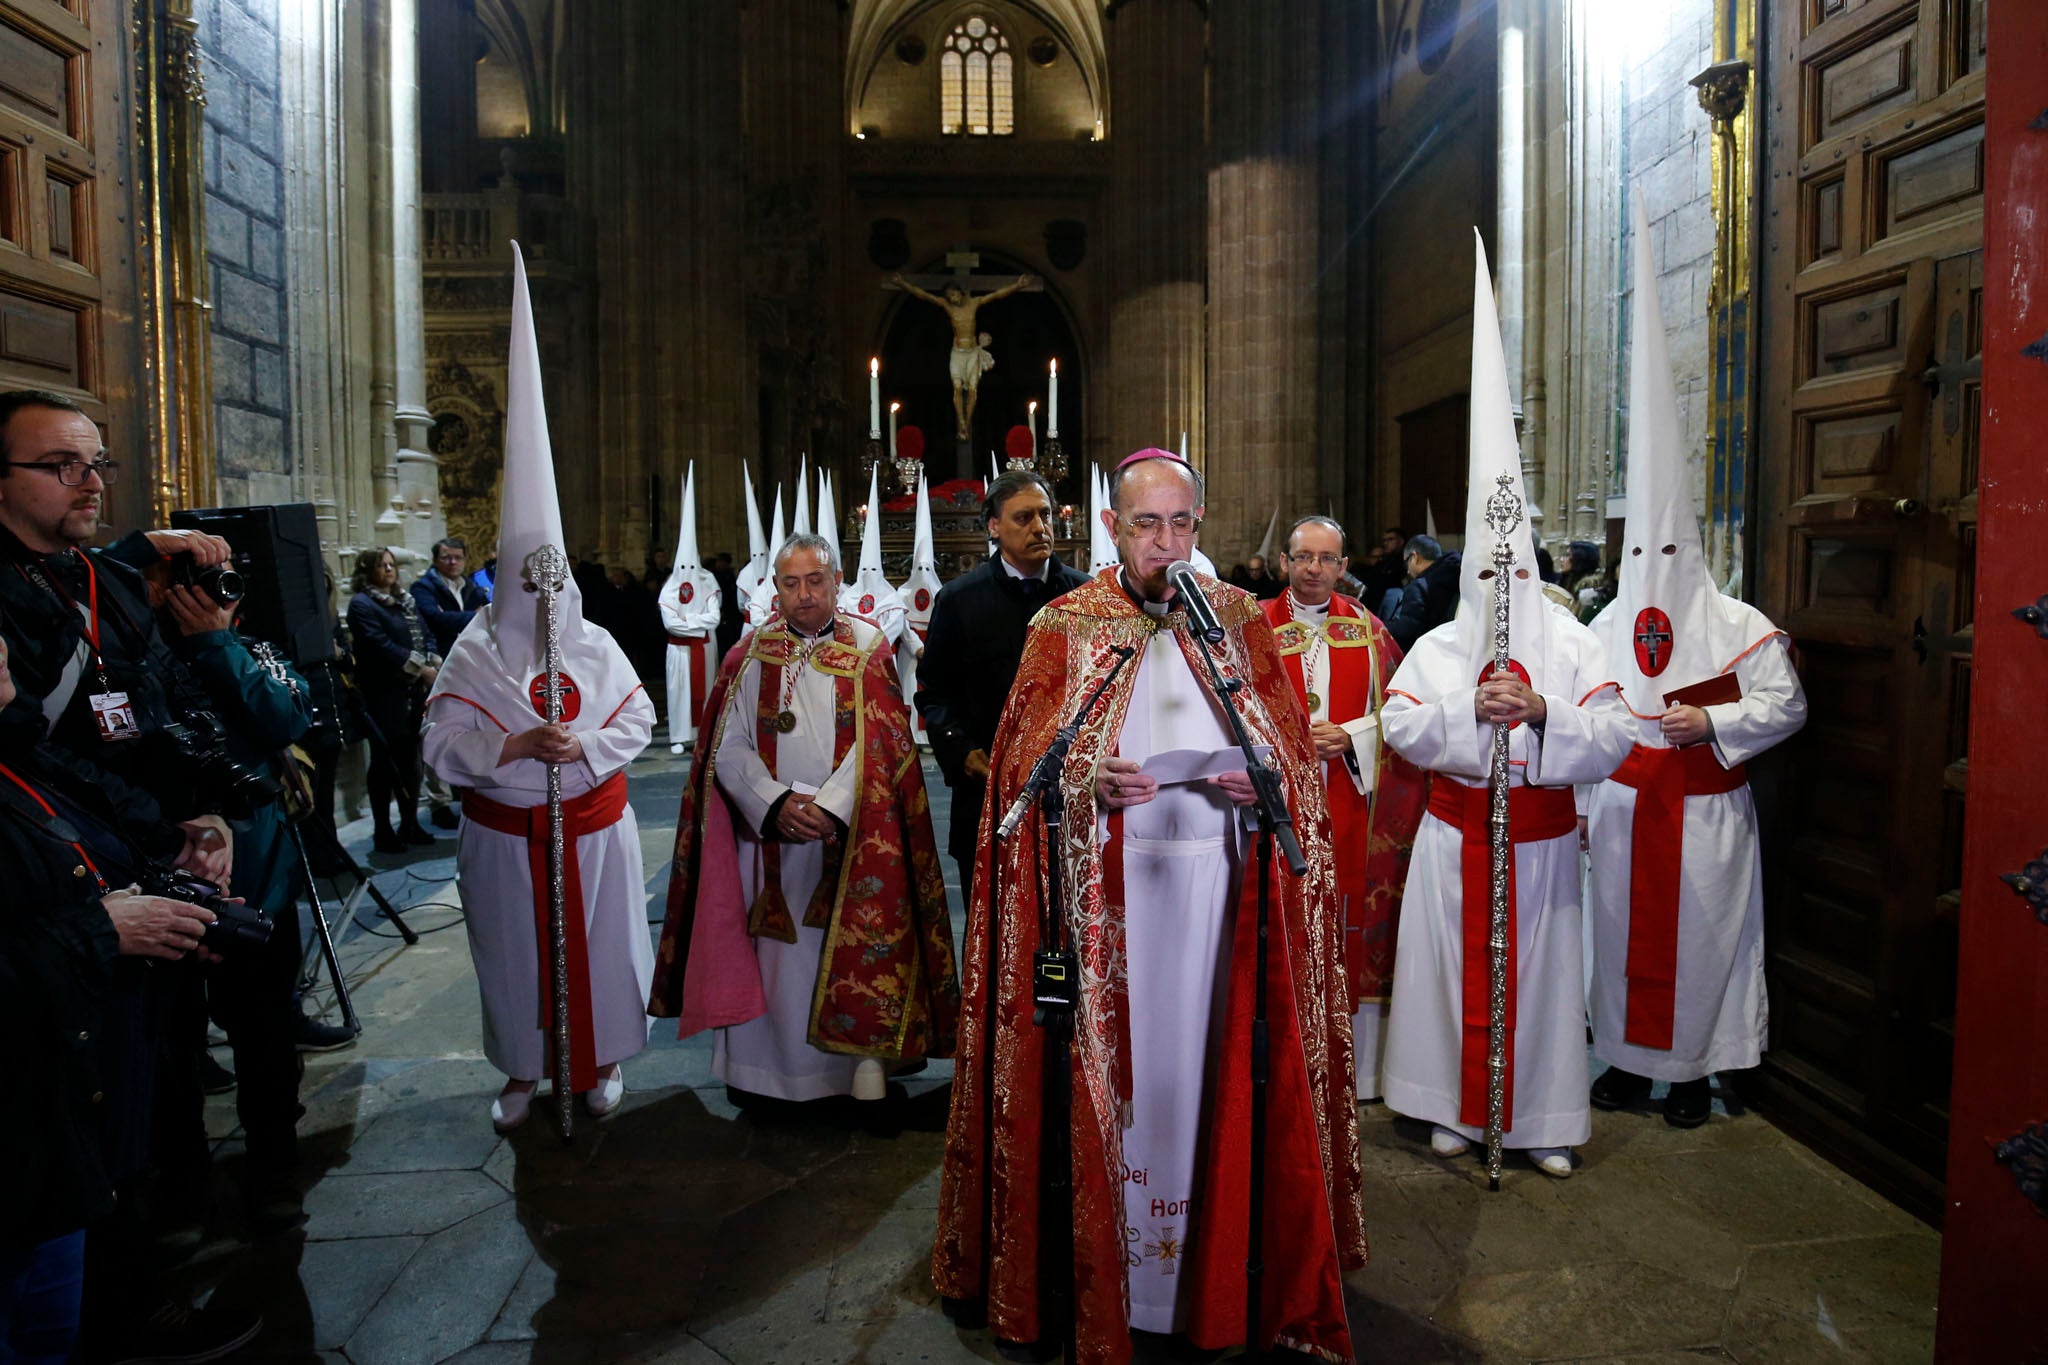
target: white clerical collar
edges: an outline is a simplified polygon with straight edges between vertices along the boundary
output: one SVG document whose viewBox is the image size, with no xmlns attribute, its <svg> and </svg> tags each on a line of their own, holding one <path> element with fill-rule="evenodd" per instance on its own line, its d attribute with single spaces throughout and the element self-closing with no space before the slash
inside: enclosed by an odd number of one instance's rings
<svg viewBox="0 0 2048 1365">
<path fill-rule="evenodd" d="M 785 619 L 784 624 L 789 633 L 801 639 L 810 640 L 821 640 L 831 635 L 836 625 L 836 615 L 828 620 L 818 632 L 805 632 L 792 621 Z"/>
<path fill-rule="evenodd" d="M 1027 574 L 1016 568 L 999 550 L 996 557 L 1005 572 L 1011 578 L 1027 582 L 1045 582 L 1049 577 L 1051 562 L 1049 557 L 1035 574 Z"/>
<path fill-rule="evenodd" d="M 1301 602 L 1289 588 L 1288 597 L 1292 615 L 1298 619 L 1306 617 L 1325 617 L 1329 611 L 1329 601 L 1316 605 Z"/>
<path fill-rule="evenodd" d="M 1125 569 L 1118 567 L 1119 583 L 1129 598 L 1147 614 L 1155 618 L 1163 618 L 1171 613 L 1172 607 L 1167 603 L 1150 601 L 1133 588 Z"/>
</svg>

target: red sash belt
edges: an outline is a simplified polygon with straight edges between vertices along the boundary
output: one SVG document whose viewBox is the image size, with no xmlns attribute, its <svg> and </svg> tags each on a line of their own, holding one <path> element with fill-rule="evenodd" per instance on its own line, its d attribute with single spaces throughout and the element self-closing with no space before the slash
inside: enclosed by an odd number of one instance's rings
<svg viewBox="0 0 2048 1365">
<path fill-rule="evenodd" d="M 595 1086 L 594 1034 L 584 901 L 577 847 L 578 836 L 607 828 L 618 821 L 627 807 L 627 781 L 623 770 L 589 791 L 563 803 L 564 846 L 563 867 L 566 930 L 565 939 L 570 993 L 571 1083 L 577 1093 Z M 532 807 L 508 806 L 463 788 L 460 799 L 465 817 L 481 827 L 527 839 L 538 948 L 540 1020 L 545 1037 L 552 1025 L 551 979 L 549 970 L 548 815 L 546 804 Z"/>
<path fill-rule="evenodd" d="M 1673 1046 L 1680 878 L 1686 796 L 1732 793 L 1746 785 L 1746 766 L 1724 769 L 1708 744 L 1677 748 L 1635 747 L 1611 780 L 1637 790 L 1632 830 L 1629 920 L 1625 975 L 1627 982 L 1624 1042 L 1645 1048 L 1668 1050 Z"/>
<path fill-rule="evenodd" d="M 690 720 L 693 730 L 701 729 L 706 698 L 706 649 L 707 637 L 703 635 L 681 636 L 671 633 L 666 637 L 669 645 L 684 648 L 688 651 L 688 674 L 690 685 Z"/>
<path fill-rule="evenodd" d="M 1427 809 L 1441 821 L 1461 831 L 1461 888 L 1463 985 L 1461 1019 L 1461 1084 L 1460 1123 L 1483 1128 L 1487 1120 L 1490 978 L 1491 833 L 1489 789 L 1469 786 L 1432 776 Z M 1509 799 L 1510 834 L 1513 844 L 1540 842 L 1576 833 L 1577 814 L 1571 789 L 1520 786 L 1511 788 Z M 1515 859 L 1511 855 L 1508 868 L 1506 1008 L 1509 1064 L 1504 1078 L 1505 1112 L 1511 1127 L 1518 973 Z"/>
</svg>

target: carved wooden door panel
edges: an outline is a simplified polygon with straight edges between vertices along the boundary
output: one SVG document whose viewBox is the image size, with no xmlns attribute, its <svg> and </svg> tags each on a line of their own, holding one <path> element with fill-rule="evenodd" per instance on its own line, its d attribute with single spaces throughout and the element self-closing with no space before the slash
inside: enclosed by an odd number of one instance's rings
<svg viewBox="0 0 2048 1365">
<path fill-rule="evenodd" d="M 54 389 L 75 397 L 99 424 L 130 477 L 115 489 L 123 508 L 145 482 L 135 439 L 140 414 L 124 410 L 135 389 L 131 250 L 124 178 L 114 168 L 125 153 L 121 142 L 126 43 L 123 7 L 112 0 L 0 0 L 0 386 Z"/>
<path fill-rule="evenodd" d="M 1938 1218 L 1954 1011 L 1955 918 L 1965 777 L 1981 298 L 1984 43 L 1981 8 L 1948 0 L 1791 0 L 1772 7 L 1767 209 L 1763 234 L 1764 327 L 1758 548 L 1760 603 L 1796 640 L 1812 714 L 1783 769 L 1792 790 L 1765 838 L 1771 1036 L 1757 1099 L 1789 1129 L 1926 1217 Z"/>
</svg>

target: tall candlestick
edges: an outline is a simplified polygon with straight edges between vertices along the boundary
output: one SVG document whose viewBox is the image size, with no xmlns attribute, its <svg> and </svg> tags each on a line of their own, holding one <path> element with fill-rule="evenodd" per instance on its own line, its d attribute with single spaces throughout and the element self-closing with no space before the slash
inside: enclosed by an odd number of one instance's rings
<svg viewBox="0 0 2048 1365">
<path fill-rule="evenodd" d="M 870 400 L 870 439 L 877 439 L 881 436 L 880 425 L 879 371 L 879 358 L 871 358 L 870 367 L 869 396 Z"/>
<path fill-rule="evenodd" d="M 889 407 L 889 453 L 892 461 L 896 460 L 897 452 L 898 415 L 901 406 L 900 402 L 892 401 Z"/>
<path fill-rule="evenodd" d="M 1057 358 L 1050 360 L 1046 435 L 1049 439 L 1058 437 L 1059 417 L 1059 391 Z"/>
<path fill-rule="evenodd" d="M 1027 402 L 1027 425 L 1030 435 L 1030 449 L 1034 462 L 1037 454 L 1037 433 L 1036 416 L 1038 404 L 1035 399 Z"/>
</svg>

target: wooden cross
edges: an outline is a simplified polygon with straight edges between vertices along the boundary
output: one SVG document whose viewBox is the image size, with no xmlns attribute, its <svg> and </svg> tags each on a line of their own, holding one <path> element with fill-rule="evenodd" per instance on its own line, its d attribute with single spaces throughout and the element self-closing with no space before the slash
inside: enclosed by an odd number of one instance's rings
<svg viewBox="0 0 2048 1365">
<path fill-rule="evenodd" d="M 971 295 L 985 293 L 1009 284 L 1015 279 L 1016 275 L 988 275 L 976 273 L 981 261 L 979 254 L 964 243 L 956 243 L 944 256 L 945 273 L 904 274 L 906 282 L 942 296 L 947 288 L 958 288 Z M 1035 277 L 1019 292 L 1042 292 L 1044 287 L 1042 278 Z M 896 288 L 893 282 L 885 279 L 882 287 L 891 290 Z"/>
</svg>

